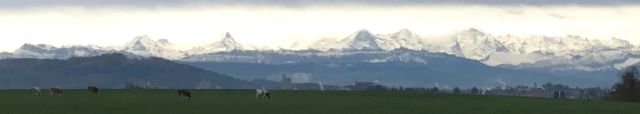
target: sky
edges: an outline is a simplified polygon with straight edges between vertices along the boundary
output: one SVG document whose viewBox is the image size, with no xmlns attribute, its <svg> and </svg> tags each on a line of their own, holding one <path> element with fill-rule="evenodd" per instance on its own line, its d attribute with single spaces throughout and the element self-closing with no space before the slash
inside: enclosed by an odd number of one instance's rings
<svg viewBox="0 0 640 114">
<path fill-rule="evenodd" d="M 229 32 L 241 44 L 274 47 L 288 47 L 295 42 L 309 43 L 322 38 L 343 38 L 363 28 L 375 33 L 392 33 L 406 28 L 426 38 L 438 38 L 471 28 L 475 28 L 490 34 L 501 35 L 507 34 L 524 36 L 529 35 L 563 36 L 576 35 L 598 39 L 605 39 L 614 37 L 629 40 L 633 44 L 640 45 L 640 20 L 640 1 L 636 0 L 130 0 L 0 0 L 0 51 L 13 51 L 25 43 L 61 45 L 87 45 L 116 46 L 125 44 L 136 36 L 147 35 L 155 39 L 167 39 L 181 50 L 214 42 L 222 38 L 224 32 Z"/>
</svg>

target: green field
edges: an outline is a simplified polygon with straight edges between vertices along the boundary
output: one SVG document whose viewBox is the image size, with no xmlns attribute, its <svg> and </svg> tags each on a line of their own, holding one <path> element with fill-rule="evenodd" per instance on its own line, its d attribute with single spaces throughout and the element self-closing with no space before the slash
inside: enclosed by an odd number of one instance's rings
<svg viewBox="0 0 640 114">
<path fill-rule="evenodd" d="M 74 113 L 81 114 L 95 114 L 99 113 L 120 114 L 126 113 L 139 114 L 234 114 L 238 113 L 243 114 L 350 114 L 440 114 L 628 114 L 639 113 L 640 104 L 632 103 L 601 101 L 559 100 L 543 98 L 465 95 L 379 92 L 356 92 L 334 91 L 271 91 L 273 98 L 268 100 L 261 100 L 255 99 L 255 90 L 192 90 L 194 97 L 188 100 L 182 100 L 177 98 L 175 90 L 104 90 L 101 96 L 88 96 L 85 90 L 65 90 L 64 96 L 48 96 L 47 92 L 43 91 L 45 95 L 39 96 L 31 96 L 29 90 L 0 90 L 0 114 L 48 114 L 57 113 L 70 114 Z"/>
</svg>

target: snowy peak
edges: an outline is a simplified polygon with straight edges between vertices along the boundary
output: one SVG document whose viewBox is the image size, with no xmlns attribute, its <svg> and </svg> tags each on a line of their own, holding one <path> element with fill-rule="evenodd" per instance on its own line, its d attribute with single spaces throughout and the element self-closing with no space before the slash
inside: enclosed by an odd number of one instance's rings
<svg viewBox="0 0 640 114">
<path fill-rule="evenodd" d="M 234 38 L 231 36 L 229 32 L 226 32 L 223 39 L 215 43 L 216 44 L 220 44 L 216 46 L 219 46 L 219 48 L 224 48 L 230 50 L 240 50 L 242 49 L 242 45 L 236 42 Z"/>
<path fill-rule="evenodd" d="M 233 40 L 233 38 L 229 32 L 225 32 L 224 38 L 226 39 L 229 38 L 232 40 Z"/>
<path fill-rule="evenodd" d="M 37 51 L 54 50 L 58 48 L 52 45 L 44 44 L 33 44 L 25 43 L 27 44 L 23 44 L 18 50 L 26 50 Z"/>
<path fill-rule="evenodd" d="M 419 36 L 416 34 L 407 29 L 401 29 L 401 30 L 392 34 L 384 34 L 378 35 L 379 39 L 378 38 L 378 43 L 380 47 L 386 50 L 391 50 L 401 48 L 405 48 L 415 50 L 423 50 L 427 45 L 423 39 Z"/>
<path fill-rule="evenodd" d="M 473 28 L 460 32 L 452 36 L 453 44 L 450 48 L 451 50 L 449 52 L 459 56 L 465 57 L 478 60 L 483 59 L 495 52 L 499 52 L 508 51 L 502 43 L 494 37 L 490 35 Z"/>
<path fill-rule="evenodd" d="M 379 46 L 377 40 L 376 42 L 377 37 L 370 33 L 369 31 L 365 30 L 361 30 L 356 33 L 352 35 L 351 35 L 345 39 L 344 40 L 348 41 L 347 45 L 342 49 L 349 50 L 381 50 L 383 49 Z"/>
<path fill-rule="evenodd" d="M 384 40 L 379 37 L 374 35 L 368 31 L 363 29 L 346 37 L 339 40 L 328 38 L 321 39 L 317 41 L 310 46 L 311 49 L 324 50 L 332 50 L 337 51 L 344 50 L 348 51 L 367 50 L 383 50 L 387 48 L 382 48 L 380 45 L 382 44 L 379 42 Z"/>
<path fill-rule="evenodd" d="M 311 49 L 326 50 L 336 49 L 337 50 L 392 50 L 396 49 L 403 48 L 414 50 L 424 50 L 427 45 L 423 39 L 419 36 L 411 31 L 407 29 L 401 29 L 400 31 L 390 34 L 377 34 L 375 35 L 370 32 L 366 30 L 361 30 L 344 38 L 340 40 L 328 39 L 321 39 L 317 41 L 311 45 Z"/>
<path fill-rule="evenodd" d="M 407 40 L 415 40 L 419 39 L 419 36 L 411 31 L 407 29 L 401 29 L 401 30 L 397 32 L 392 34 L 390 38 L 394 39 Z"/>
<path fill-rule="evenodd" d="M 24 44 L 19 48 L 14 51 L 14 57 L 19 58 L 36 58 L 41 59 L 56 58 L 55 52 L 58 48 L 54 46 L 45 44 L 30 44 L 26 43 L 28 44 Z"/>
<path fill-rule="evenodd" d="M 613 38 L 609 39 L 601 40 L 601 43 L 605 46 L 618 49 L 630 49 L 634 47 L 634 45 L 629 42 L 629 41 L 617 38 Z"/>
<path fill-rule="evenodd" d="M 471 28 L 466 30 L 465 30 L 458 33 L 458 35 L 474 36 L 483 36 L 487 35 L 487 34 L 475 28 Z"/>
<path fill-rule="evenodd" d="M 166 39 L 160 39 L 156 41 L 158 42 L 162 45 L 173 45 Z"/>
<path fill-rule="evenodd" d="M 235 40 L 229 32 L 226 32 L 221 40 L 215 42 L 204 46 L 196 47 L 190 50 L 189 51 L 190 54 L 202 54 L 218 52 L 231 51 L 235 50 L 252 49 L 248 47 L 245 47 L 237 42 Z"/>
<path fill-rule="evenodd" d="M 27 58 L 50 59 L 54 59 L 52 58 L 63 59 L 73 57 L 80 57 L 93 56 L 111 52 L 113 50 L 108 50 L 98 46 L 91 46 L 93 45 L 85 46 L 68 46 L 56 47 L 51 45 L 43 44 L 25 44 L 19 48 L 15 50 L 12 57 L 19 58 Z"/>
<path fill-rule="evenodd" d="M 152 56 L 161 57 L 169 59 L 177 59 L 183 57 L 184 57 L 184 53 L 181 52 L 174 49 L 171 43 L 166 39 L 160 39 L 156 41 L 155 41 L 148 36 L 146 35 L 141 35 L 143 36 L 138 36 L 126 44 L 125 45 L 123 49 L 125 51 L 130 52 L 137 55 L 144 56 Z"/>
<path fill-rule="evenodd" d="M 124 50 L 131 51 L 153 51 L 162 50 L 166 48 L 166 47 L 171 45 L 170 44 L 167 39 L 161 39 L 157 41 L 152 40 L 149 36 L 145 35 L 141 36 L 138 36 L 126 44 L 125 45 Z"/>
</svg>

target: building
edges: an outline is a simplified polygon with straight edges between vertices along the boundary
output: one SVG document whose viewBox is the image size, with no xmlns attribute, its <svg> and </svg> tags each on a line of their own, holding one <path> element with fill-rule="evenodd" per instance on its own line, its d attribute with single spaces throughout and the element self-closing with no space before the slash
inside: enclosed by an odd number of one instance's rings
<svg viewBox="0 0 640 114">
<path fill-rule="evenodd" d="M 281 80 L 280 84 L 281 83 L 287 85 L 288 85 L 292 84 L 292 80 L 291 77 L 287 77 L 286 75 L 282 75 Z"/>
</svg>

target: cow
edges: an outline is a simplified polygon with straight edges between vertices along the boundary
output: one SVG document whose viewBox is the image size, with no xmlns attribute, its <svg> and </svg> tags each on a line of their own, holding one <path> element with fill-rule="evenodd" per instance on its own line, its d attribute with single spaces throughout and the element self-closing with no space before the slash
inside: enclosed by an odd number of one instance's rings
<svg viewBox="0 0 640 114">
<path fill-rule="evenodd" d="M 63 96 L 63 92 L 62 89 L 58 88 L 50 88 L 49 91 L 51 96 Z"/>
<path fill-rule="evenodd" d="M 100 95 L 100 93 L 99 88 L 98 88 L 94 86 L 88 86 L 88 94 L 91 95 Z"/>
<path fill-rule="evenodd" d="M 178 97 L 181 98 L 188 99 L 192 97 L 192 95 L 190 91 L 186 89 L 179 89 L 177 90 L 178 94 Z"/>
<path fill-rule="evenodd" d="M 31 94 L 37 96 L 42 94 L 41 89 L 38 87 L 33 87 L 32 86 L 31 91 L 32 89 Z"/>
<path fill-rule="evenodd" d="M 259 99 L 270 99 L 271 96 L 270 95 L 269 91 L 265 89 L 256 89 L 256 98 Z"/>
</svg>

